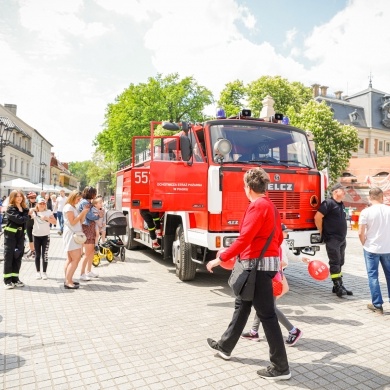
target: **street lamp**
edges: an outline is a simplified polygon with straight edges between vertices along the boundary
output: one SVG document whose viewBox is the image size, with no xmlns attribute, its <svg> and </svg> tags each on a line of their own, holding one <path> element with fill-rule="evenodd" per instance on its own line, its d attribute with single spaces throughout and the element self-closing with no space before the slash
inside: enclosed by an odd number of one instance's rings
<svg viewBox="0 0 390 390">
<path fill-rule="evenodd" d="M 15 128 L 11 121 L 7 118 L 3 117 L 0 117 L 0 184 L 2 181 L 2 170 L 6 165 L 6 161 L 2 158 L 4 157 L 3 152 L 3 148 L 10 144 L 10 138 L 12 133 Z M 0 199 L 1 197 L 1 185 L 0 187 Z M 12 124 L 11 126 L 9 125 Z"/>
<path fill-rule="evenodd" d="M 44 178 L 45 180 L 44 173 L 45 173 L 44 170 L 47 164 L 43 162 L 40 163 L 41 167 L 41 176 L 42 190 L 43 192 Z"/>
<path fill-rule="evenodd" d="M 55 189 L 57 181 L 57 174 L 55 173 L 53 173 L 53 179 L 54 189 Z"/>
</svg>

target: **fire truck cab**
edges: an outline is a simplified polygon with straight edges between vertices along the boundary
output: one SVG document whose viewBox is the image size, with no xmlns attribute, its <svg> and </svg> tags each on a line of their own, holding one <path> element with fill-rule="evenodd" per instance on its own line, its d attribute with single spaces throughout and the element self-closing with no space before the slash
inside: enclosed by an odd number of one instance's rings
<svg viewBox="0 0 390 390">
<path fill-rule="evenodd" d="M 268 186 L 267 196 L 273 201 L 279 212 L 283 223 L 290 229 L 288 244 L 293 251 L 314 255 L 319 248 L 321 237 L 314 223 L 314 215 L 325 196 L 326 177 L 317 170 L 315 160 L 305 131 L 286 124 L 287 119 L 277 114 L 269 122 L 252 117 L 250 110 L 244 110 L 237 116 L 226 118 L 221 115 L 215 119 L 198 124 L 150 122 L 150 136 L 133 137 L 131 163 L 117 171 L 116 207 L 126 215 L 128 220 L 128 231 L 123 240 L 129 250 L 142 246 L 153 248 L 149 232 L 140 214 L 141 209 L 158 212 L 162 223 L 161 252 L 164 258 L 172 260 L 176 267 L 176 275 L 183 281 L 195 279 L 197 265 L 215 258 L 217 251 L 231 245 L 239 234 L 239 226 L 248 204 L 243 188 L 243 176 L 246 171 L 255 167 L 261 167 L 267 171 L 271 180 Z M 176 132 L 169 136 L 155 136 L 157 126 Z"/>
</svg>

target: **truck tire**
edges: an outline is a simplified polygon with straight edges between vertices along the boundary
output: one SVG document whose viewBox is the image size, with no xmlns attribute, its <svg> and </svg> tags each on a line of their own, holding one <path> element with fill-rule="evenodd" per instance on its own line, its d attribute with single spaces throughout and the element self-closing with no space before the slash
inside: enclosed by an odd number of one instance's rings
<svg viewBox="0 0 390 390">
<path fill-rule="evenodd" d="M 179 240 L 180 247 L 179 249 L 178 260 L 176 263 L 176 276 L 182 281 L 189 281 L 194 279 L 196 274 L 196 270 L 197 264 L 191 260 L 190 244 L 185 242 L 184 234 L 182 225 L 179 225 L 176 231 L 175 237 L 175 241 Z"/>
</svg>

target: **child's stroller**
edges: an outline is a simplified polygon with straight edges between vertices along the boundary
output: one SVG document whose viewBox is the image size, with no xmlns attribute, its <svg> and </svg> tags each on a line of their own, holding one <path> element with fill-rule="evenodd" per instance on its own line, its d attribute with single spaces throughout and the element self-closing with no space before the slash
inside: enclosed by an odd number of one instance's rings
<svg viewBox="0 0 390 390">
<path fill-rule="evenodd" d="M 96 268 L 100 264 L 100 260 L 105 257 L 108 262 L 112 262 L 114 259 L 114 257 L 120 256 L 120 260 L 123 261 L 125 260 L 125 248 L 120 236 L 126 235 L 127 229 L 127 220 L 123 213 L 117 210 L 108 210 L 105 217 L 106 227 L 106 242 L 102 243 L 100 238 L 99 240 L 98 247 L 99 249 L 97 253 L 95 253 L 93 260 L 93 264 Z"/>
</svg>

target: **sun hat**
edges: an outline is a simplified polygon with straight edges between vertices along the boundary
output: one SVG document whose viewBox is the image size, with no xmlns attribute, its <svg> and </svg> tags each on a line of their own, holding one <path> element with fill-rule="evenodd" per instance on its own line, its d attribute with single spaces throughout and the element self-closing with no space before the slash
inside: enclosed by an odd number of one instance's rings
<svg viewBox="0 0 390 390">
<path fill-rule="evenodd" d="M 37 203 L 39 204 L 43 204 L 42 203 L 46 204 L 46 200 L 43 198 L 41 196 Z"/>
</svg>

